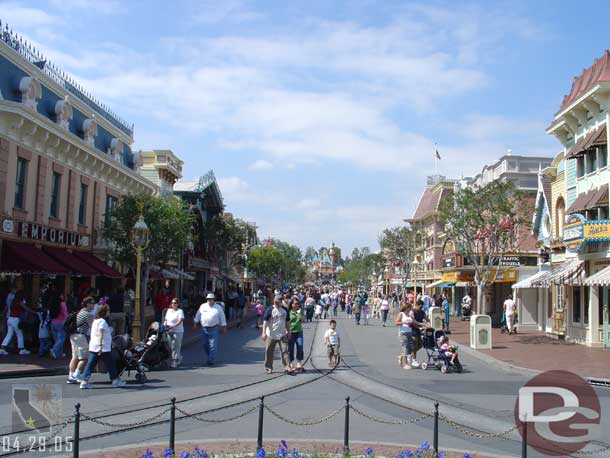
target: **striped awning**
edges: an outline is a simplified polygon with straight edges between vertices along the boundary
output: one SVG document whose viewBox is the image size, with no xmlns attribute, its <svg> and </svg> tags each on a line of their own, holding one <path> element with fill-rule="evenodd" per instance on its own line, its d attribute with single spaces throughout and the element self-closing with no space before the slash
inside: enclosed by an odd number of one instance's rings
<svg viewBox="0 0 610 458">
<path fill-rule="evenodd" d="M 607 267 L 585 279 L 584 284 L 587 286 L 610 286 L 610 266 Z"/>
<path fill-rule="evenodd" d="M 549 287 L 552 285 L 568 284 L 566 285 L 582 285 L 585 278 L 585 274 L 584 261 L 577 259 L 572 259 L 555 266 L 554 265 L 548 275 L 538 281 L 533 281 L 532 284 L 535 287 Z"/>
<path fill-rule="evenodd" d="M 540 271 L 535 274 L 512 285 L 512 289 L 517 289 L 538 288 L 534 284 L 534 282 L 540 282 L 544 281 L 546 277 L 550 275 L 551 271 Z"/>
</svg>

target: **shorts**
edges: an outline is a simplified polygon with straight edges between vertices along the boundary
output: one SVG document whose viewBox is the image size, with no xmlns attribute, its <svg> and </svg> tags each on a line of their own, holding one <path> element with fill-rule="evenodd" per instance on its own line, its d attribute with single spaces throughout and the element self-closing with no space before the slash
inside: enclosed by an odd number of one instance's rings
<svg viewBox="0 0 610 458">
<path fill-rule="evenodd" d="M 330 344 L 332 345 L 327 345 L 327 354 L 329 357 L 334 356 L 339 356 L 340 354 L 340 349 L 339 345 L 334 345 Z"/>
<path fill-rule="evenodd" d="M 408 355 L 414 352 L 415 350 L 415 346 L 414 337 L 412 333 L 400 333 L 401 345 L 403 352 L 404 355 Z"/>
<path fill-rule="evenodd" d="M 84 360 L 88 359 L 89 350 L 88 349 L 88 344 L 86 336 L 82 334 L 72 334 L 70 337 L 70 341 L 72 349 L 72 356 L 79 360 Z"/>
<path fill-rule="evenodd" d="M 418 351 L 422 348 L 422 341 L 421 334 L 419 333 L 415 334 L 413 334 L 413 351 L 417 352 Z"/>
</svg>

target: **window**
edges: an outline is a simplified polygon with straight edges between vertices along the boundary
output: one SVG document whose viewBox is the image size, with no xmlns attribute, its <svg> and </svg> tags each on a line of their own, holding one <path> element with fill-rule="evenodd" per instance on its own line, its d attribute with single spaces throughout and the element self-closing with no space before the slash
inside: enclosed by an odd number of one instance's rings
<svg viewBox="0 0 610 458">
<path fill-rule="evenodd" d="M 609 215 L 608 207 L 603 206 L 598 208 L 598 219 L 600 220 L 604 220 L 608 219 Z"/>
<path fill-rule="evenodd" d="M 610 293 L 610 289 L 606 287 L 599 287 L 598 294 L 599 299 L 598 306 L 599 326 L 603 325 L 604 317 L 604 305 L 608 305 L 608 300 Z"/>
<path fill-rule="evenodd" d="M 603 168 L 607 166 L 607 145 L 602 145 L 598 147 L 598 158 L 599 168 Z"/>
<path fill-rule="evenodd" d="M 580 287 L 574 286 L 572 290 L 572 323 L 581 323 L 581 294 Z"/>
<path fill-rule="evenodd" d="M 585 157 L 583 156 L 579 156 L 577 159 L 577 176 L 580 177 L 584 176 L 585 172 Z"/>
<path fill-rule="evenodd" d="M 597 168 L 597 152 L 595 149 L 591 149 L 587 151 L 586 156 L 586 173 L 590 173 L 594 172 Z"/>
<path fill-rule="evenodd" d="M 53 173 L 52 177 L 51 186 L 51 193 L 50 216 L 56 219 L 58 216 L 59 198 L 61 177 L 60 173 Z"/>
<path fill-rule="evenodd" d="M 78 218 L 78 225 L 85 225 L 86 211 L 87 198 L 88 190 L 88 186 L 84 184 L 81 184 L 80 197 L 79 209 Z"/>
<path fill-rule="evenodd" d="M 17 164 L 16 175 L 16 184 L 14 200 L 14 208 L 25 209 L 25 188 L 27 172 L 27 160 L 22 158 L 18 158 Z"/>
<path fill-rule="evenodd" d="M 584 324 L 587 325 L 589 324 L 589 287 L 584 287 L 584 303 L 583 308 L 584 306 L 583 312 L 584 320 Z"/>
<path fill-rule="evenodd" d="M 114 209 L 117 204 L 117 199 L 112 196 L 108 195 L 106 196 L 105 215 L 105 223 L 108 224 L 111 211 Z"/>
</svg>

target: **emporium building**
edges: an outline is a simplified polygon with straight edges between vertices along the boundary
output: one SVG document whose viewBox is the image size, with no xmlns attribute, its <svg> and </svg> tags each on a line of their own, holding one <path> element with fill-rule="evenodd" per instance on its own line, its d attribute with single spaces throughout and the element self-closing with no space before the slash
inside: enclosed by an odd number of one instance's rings
<svg viewBox="0 0 610 458">
<path fill-rule="evenodd" d="M 0 293 L 5 293 L 11 283 L 23 288 L 29 301 L 35 300 L 42 285 L 52 280 L 60 290 L 80 295 L 91 286 L 105 293 L 117 286 L 121 273 L 99 258 L 105 249 L 99 231 L 109 210 L 117 203 L 121 196 L 132 193 L 158 193 L 158 186 L 138 173 L 139 158 L 132 153 L 133 128 L 91 97 L 73 81 L 17 36 L 5 29 L 0 34 Z"/>
</svg>

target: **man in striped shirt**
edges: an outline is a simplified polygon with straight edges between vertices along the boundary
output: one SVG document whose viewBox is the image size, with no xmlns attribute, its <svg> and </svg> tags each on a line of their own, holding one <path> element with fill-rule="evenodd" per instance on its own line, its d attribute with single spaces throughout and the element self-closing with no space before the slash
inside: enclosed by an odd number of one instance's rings
<svg viewBox="0 0 610 458">
<path fill-rule="evenodd" d="M 67 384 L 77 384 L 88 358 L 88 339 L 90 335 L 91 328 L 94 318 L 93 309 L 96 301 L 91 297 L 86 297 L 83 301 L 83 307 L 78 313 L 76 319 L 76 331 L 70 335 L 70 339 L 72 350 L 72 357 L 69 366 L 69 375 Z"/>
</svg>

